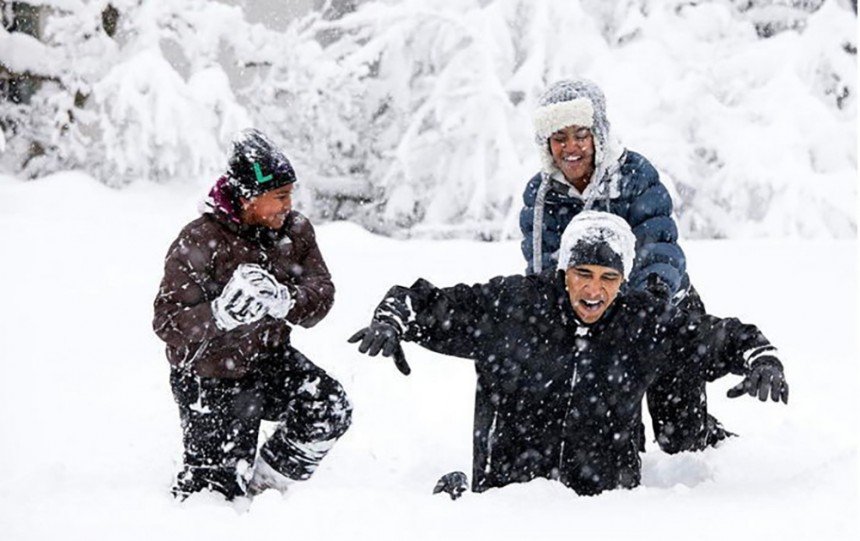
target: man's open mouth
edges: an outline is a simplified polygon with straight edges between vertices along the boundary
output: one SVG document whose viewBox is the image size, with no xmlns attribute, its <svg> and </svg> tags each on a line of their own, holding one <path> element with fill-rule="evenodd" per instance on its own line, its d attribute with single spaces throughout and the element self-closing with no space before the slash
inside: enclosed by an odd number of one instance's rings
<svg viewBox="0 0 860 541">
<path fill-rule="evenodd" d="M 584 309 L 590 312 L 596 311 L 600 309 L 604 305 L 604 301 L 600 300 L 592 300 L 582 299 L 580 302 Z"/>
</svg>

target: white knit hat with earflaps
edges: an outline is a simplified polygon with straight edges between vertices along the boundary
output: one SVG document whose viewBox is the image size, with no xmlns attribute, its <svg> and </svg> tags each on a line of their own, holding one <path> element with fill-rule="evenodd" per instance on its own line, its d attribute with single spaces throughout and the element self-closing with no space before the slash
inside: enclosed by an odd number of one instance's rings
<svg viewBox="0 0 860 541">
<path fill-rule="evenodd" d="M 593 136 L 595 152 L 595 165 L 599 166 L 605 159 L 609 134 L 609 122 L 607 118 L 605 97 L 601 89 L 593 82 L 583 79 L 577 80 L 560 80 L 549 86 L 539 98 L 537 108 L 534 113 L 535 142 L 539 148 L 543 169 L 549 175 L 558 170 L 555 165 L 547 143 L 548 139 L 553 133 L 570 126 L 586 127 L 590 129 Z"/>
</svg>

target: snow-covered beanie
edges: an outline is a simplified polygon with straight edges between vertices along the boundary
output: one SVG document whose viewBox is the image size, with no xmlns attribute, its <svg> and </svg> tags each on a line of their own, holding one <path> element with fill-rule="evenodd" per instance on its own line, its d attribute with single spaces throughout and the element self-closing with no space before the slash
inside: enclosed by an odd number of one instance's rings
<svg viewBox="0 0 860 541">
<path fill-rule="evenodd" d="M 539 98 L 537 108 L 534 113 L 535 141 L 539 148 L 543 169 L 549 175 L 558 170 L 554 163 L 548 144 L 549 137 L 554 133 L 569 126 L 588 127 L 592 131 L 595 153 L 595 172 L 599 169 L 598 165 L 603 163 L 606 157 L 609 135 L 609 123 L 606 113 L 606 101 L 602 90 L 593 82 L 583 79 L 576 80 L 560 80 L 549 86 Z"/>
<path fill-rule="evenodd" d="M 296 182 L 296 176 L 291 163 L 284 154 L 267 136 L 257 129 L 252 128 L 241 131 L 234 136 L 226 174 L 230 186 L 242 197 L 249 199 L 269 191 Z"/>
<path fill-rule="evenodd" d="M 622 273 L 625 280 L 629 277 L 634 261 L 636 239 L 629 225 L 625 220 L 611 213 L 587 210 L 582 212 L 573 218 L 563 233 L 557 269 L 565 271 L 569 268 L 578 265 L 599 265 L 615 269 Z"/>
</svg>

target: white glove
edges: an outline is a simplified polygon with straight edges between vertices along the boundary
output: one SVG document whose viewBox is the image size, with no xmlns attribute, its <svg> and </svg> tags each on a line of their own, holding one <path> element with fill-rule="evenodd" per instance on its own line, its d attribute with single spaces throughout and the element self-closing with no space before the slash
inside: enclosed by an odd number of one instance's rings
<svg viewBox="0 0 860 541">
<path fill-rule="evenodd" d="M 253 323 L 263 318 L 267 312 L 267 305 L 258 293 L 258 287 L 251 279 L 252 274 L 242 268 L 251 265 L 241 265 L 233 274 L 218 298 L 214 299 L 211 304 L 213 315 L 218 327 L 227 331 L 231 330 L 241 325 Z"/>
<path fill-rule="evenodd" d="M 273 275 L 258 265 L 254 264 L 243 264 L 236 270 L 245 276 L 254 289 L 253 296 L 263 304 L 267 313 L 272 317 L 278 319 L 286 318 L 293 305 L 292 296 L 288 287 L 277 281 Z"/>
</svg>

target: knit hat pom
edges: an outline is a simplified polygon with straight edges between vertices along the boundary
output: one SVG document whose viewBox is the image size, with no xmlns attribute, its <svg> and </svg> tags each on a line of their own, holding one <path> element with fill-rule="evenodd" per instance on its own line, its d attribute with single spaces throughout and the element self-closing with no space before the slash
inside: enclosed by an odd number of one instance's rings
<svg viewBox="0 0 860 541">
<path fill-rule="evenodd" d="M 582 212 L 573 218 L 562 235 L 557 269 L 565 271 L 572 266 L 593 264 L 613 268 L 622 273 L 626 280 L 629 276 L 634 263 L 636 239 L 629 225 L 621 218 L 611 213 L 588 210 Z"/>
</svg>

